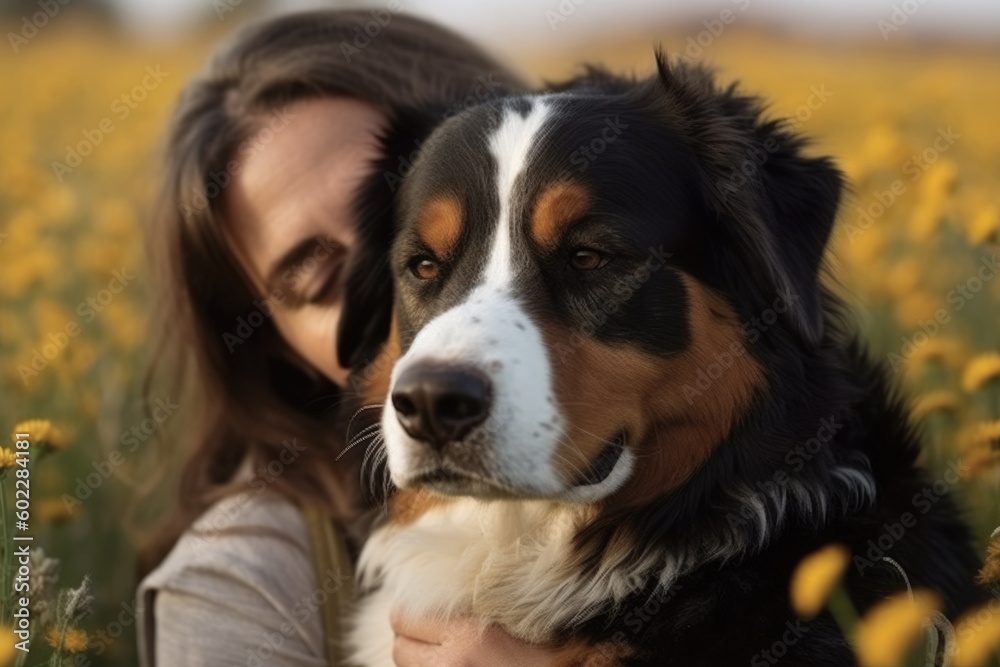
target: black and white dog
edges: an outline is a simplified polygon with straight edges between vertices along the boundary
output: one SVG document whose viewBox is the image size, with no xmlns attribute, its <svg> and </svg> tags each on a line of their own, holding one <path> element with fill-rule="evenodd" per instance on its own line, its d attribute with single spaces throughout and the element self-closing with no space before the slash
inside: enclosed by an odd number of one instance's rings
<svg viewBox="0 0 1000 667">
<path fill-rule="evenodd" d="M 565 664 L 717 666 L 750 664 L 795 626 L 782 665 L 854 665 L 851 648 L 828 613 L 799 623 L 789 605 L 789 575 L 804 556 L 827 543 L 841 542 L 860 555 L 892 529 L 891 556 L 915 586 L 937 591 L 951 616 L 978 598 L 968 532 L 947 496 L 921 513 L 914 504 L 930 481 L 916 463 L 920 442 L 881 365 L 870 360 L 843 323 L 838 303 L 820 282 L 824 254 L 843 189 L 842 176 L 827 158 L 806 157 L 801 139 L 777 122 L 763 120 L 759 101 L 717 86 L 706 70 L 668 64 L 660 57 L 657 76 L 636 83 L 596 71 L 557 90 L 485 103 L 440 123 L 411 114 L 386 138 L 387 162 L 361 200 L 371 254 L 351 276 L 340 338 L 341 360 L 356 367 L 383 349 L 398 360 L 368 394 L 384 404 L 378 446 L 396 488 L 387 517 L 368 542 L 360 560 L 361 606 L 352 640 L 357 664 L 391 665 L 391 607 L 417 614 L 472 614 L 526 641 L 551 646 Z M 859 610 L 906 586 L 895 565 L 880 561 L 850 569 L 845 585 Z M 427 133 L 418 160 L 398 191 L 390 194 L 384 177 L 414 136 Z M 899 535 L 902 516 L 916 517 Z"/>
</svg>

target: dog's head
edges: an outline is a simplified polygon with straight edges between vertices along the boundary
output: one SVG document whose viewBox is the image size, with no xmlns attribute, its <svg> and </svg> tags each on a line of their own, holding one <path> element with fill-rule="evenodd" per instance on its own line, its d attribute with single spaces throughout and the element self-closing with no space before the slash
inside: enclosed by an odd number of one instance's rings
<svg viewBox="0 0 1000 667">
<path fill-rule="evenodd" d="M 841 176 L 826 160 L 801 156 L 801 141 L 779 124 L 762 122 L 757 101 L 715 88 L 706 72 L 671 68 L 660 58 L 658 75 L 640 84 L 595 74 L 560 91 L 492 102 L 447 120 L 429 137 L 398 195 L 396 231 L 388 266 L 394 281 L 395 319 L 401 354 L 392 372 L 381 422 L 392 480 L 399 488 L 424 487 L 441 494 L 495 498 L 530 497 L 593 503 L 617 492 L 638 503 L 676 490 L 713 455 L 771 381 L 754 343 L 772 327 L 799 348 L 816 348 L 824 333 L 817 274 L 840 196 Z"/>
</svg>

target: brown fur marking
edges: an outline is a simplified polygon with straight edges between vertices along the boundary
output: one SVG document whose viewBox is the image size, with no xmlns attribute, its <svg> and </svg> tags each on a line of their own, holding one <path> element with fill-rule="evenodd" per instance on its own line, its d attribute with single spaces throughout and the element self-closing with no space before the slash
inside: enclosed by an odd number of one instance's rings
<svg viewBox="0 0 1000 667">
<path fill-rule="evenodd" d="M 726 300 L 686 274 L 681 274 L 688 291 L 692 342 L 688 349 L 673 358 L 660 358 L 627 346 L 610 346 L 585 337 L 570 342 L 571 331 L 547 329 L 551 349 L 574 349 L 565 363 L 554 363 L 556 394 L 569 426 L 569 436 L 558 451 L 560 470 L 566 479 L 577 480 L 619 430 L 626 428 L 637 463 L 631 480 L 617 496 L 627 506 L 638 506 L 683 484 L 709 457 L 747 408 L 757 390 L 765 383 L 764 372 L 745 346 L 736 314 Z M 733 362 L 689 405 L 683 387 L 695 387 L 701 370 L 708 374 L 710 365 L 719 363 L 715 355 L 729 355 Z"/>
<path fill-rule="evenodd" d="M 626 644 L 607 643 L 596 645 L 581 643 L 574 643 L 562 647 L 552 656 L 551 667 L 616 667 L 623 664 L 624 660 L 633 654 L 633 650 Z"/>
<path fill-rule="evenodd" d="M 447 499 L 435 496 L 422 489 L 403 489 L 394 494 L 389 501 L 389 521 L 397 527 L 405 526 L 413 523 L 425 513 L 430 510 L 448 503 Z"/>
<path fill-rule="evenodd" d="M 539 195 L 534 206 L 531 221 L 531 234 L 536 243 L 545 248 L 555 248 L 567 228 L 588 210 L 590 203 L 590 196 L 584 187 L 572 182 L 562 181 L 553 185 Z"/>
<path fill-rule="evenodd" d="M 393 314 L 389 335 L 375 360 L 360 372 L 360 379 L 363 384 L 360 394 L 364 405 L 381 404 L 387 399 L 392 370 L 401 353 L 399 339 L 398 324 L 395 314 Z"/>
<path fill-rule="evenodd" d="M 461 202 L 453 195 L 444 195 L 430 200 L 418 217 L 415 228 L 420 238 L 438 258 L 448 258 L 454 251 L 460 239 L 463 228 L 463 208 Z"/>
</svg>

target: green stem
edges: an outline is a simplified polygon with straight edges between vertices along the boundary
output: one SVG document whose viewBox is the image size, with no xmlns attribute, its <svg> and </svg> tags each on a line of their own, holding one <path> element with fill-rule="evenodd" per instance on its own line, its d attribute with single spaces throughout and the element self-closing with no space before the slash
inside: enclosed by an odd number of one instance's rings
<svg viewBox="0 0 1000 667">
<path fill-rule="evenodd" d="M 28 470 L 29 472 L 28 479 L 34 479 L 34 474 L 36 467 L 36 463 L 45 457 L 46 451 L 38 447 L 33 448 L 29 450 Z"/>
<path fill-rule="evenodd" d="M 49 659 L 49 667 L 59 667 L 63 664 L 62 655 L 68 623 L 68 619 L 65 618 L 65 611 L 66 601 L 64 595 L 66 591 L 60 591 L 57 600 L 57 608 L 55 625 L 59 638 L 58 646 L 55 647 Z"/>
<path fill-rule="evenodd" d="M 856 610 L 843 585 L 838 585 L 833 591 L 828 602 L 828 607 L 830 611 L 845 637 L 853 644 L 855 639 L 856 630 L 859 620 Z"/>
<path fill-rule="evenodd" d="M 975 397 L 978 404 L 981 408 L 985 420 L 989 420 L 1000 419 L 1000 381 L 992 381 L 979 389 Z"/>
</svg>

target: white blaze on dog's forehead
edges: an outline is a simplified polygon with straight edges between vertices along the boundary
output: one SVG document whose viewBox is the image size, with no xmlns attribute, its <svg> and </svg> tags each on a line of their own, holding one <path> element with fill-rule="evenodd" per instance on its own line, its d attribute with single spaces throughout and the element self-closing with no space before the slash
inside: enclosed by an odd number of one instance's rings
<svg viewBox="0 0 1000 667">
<path fill-rule="evenodd" d="M 550 112 L 548 104 L 541 100 L 533 100 L 526 116 L 511 108 L 506 109 L 500 124 L 490 139 L 490 150 L 497 166 L 496 178 L 500 208 L 495 234 L 487 266 L 484 273 L 484 282 L 499 287 L 506 287 L 512 279 L 512 202 L 516 178 L 526 169 L 529 152 L 537 143 L 540 132 Z"/>
<path fill-rule="evenodd" d="M 526 496 L 567 499 L 572 502 L 593 502 L 616 489 L 631 472 L 632 455 L 625 453 L 605 481 L 585 488 L 569 487 L 559 465 L 561 443 L 565 437 L 565 420 L 554 397 L 552 359 L 544 337 L 511 286 L 515 278 L 514 242 L 518 178 L 525 172 L 533 149 L 539 144 L 551 109 L 547 100 L 529 100 L 526 114 L 512 108 L 505 109 L 499 125 L 490 137 L 489 146 L 496 165 L 499 212 L 481 280 L 463 299 L 422 326 L 392 371 L 390 393 L 401 373 L 417 364 L 430 363 L 474 368 L 489 376 L 492 397 L 489 416 L 471 437 L 480 437 L 476 453 L 483 474 Z M 404 487 L 441 463 L 438 455 L 406 435 L 392 410 L 387 410 L 382 417 L 389 471 L 395 484 Z M 459 451 L 457 457 L 470 455 Z"/>
</svg>

